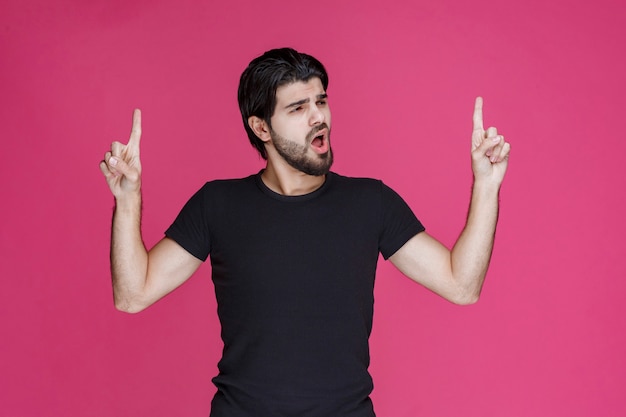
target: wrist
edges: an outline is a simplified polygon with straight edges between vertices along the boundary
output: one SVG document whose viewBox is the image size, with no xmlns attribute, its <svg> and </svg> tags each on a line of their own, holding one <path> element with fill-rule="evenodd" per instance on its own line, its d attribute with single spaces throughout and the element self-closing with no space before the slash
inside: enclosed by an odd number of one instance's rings
<svg viewBox="0 0 626 417">
<path fill-rule="evenodd" d="M 487 196 L 492 195 L 498 196 L 501 186 L 501 182 L 497 182 L 492 180 L 476 178 L 475 176 L 473 184 L 473 193 Z"/>
<path fill-rule="evenodd" d="M 137 191 L 123 193 L 115 196 L 115 205 L 116 211 L 131 212 L 135 212 L 141 209 L 142 200 L 141 191 L 137 189 Z"/>
</svg>

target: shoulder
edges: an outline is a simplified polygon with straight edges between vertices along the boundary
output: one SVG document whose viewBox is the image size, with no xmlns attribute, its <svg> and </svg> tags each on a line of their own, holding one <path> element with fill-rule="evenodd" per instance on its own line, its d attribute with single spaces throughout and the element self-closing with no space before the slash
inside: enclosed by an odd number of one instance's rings
<svg viewBox="0 0 626 417">
<path fill-rule="evenodd" d="M 404 199 L 396 191 L 379 179 L 360 177 L 348 177 L 333 173 L 333 184 L 337 185 L 333 188 L 345 198 L 353 200 L 358 203 L 365 201 L 372 202 L 379 202 L 381 209 L 394 211 L 399 208 L 404 209 L 408 206 Z"/>
<path fill-rule="evenodd" d="M 206 182 L 198 191 L 198 193 L 203 194 L 228 193 L 229 192 L 240 192 L 245 189 L 254 187 L 255 183 L 255 175 L 251 175 L 243 178 L 223 179 L 217 179 Z"/>
<path fill-rule="evenodd" d="M 248 177 L 235 179 L 219 179 L 208 181 L 195 192 L 188 200 L 185 206 L 187 208 L 194 208 L 203 212 L 203 213 L 229 201 L 236 201 L 240 199 L 244 199 L 249 196 L 255 186 L 254 175 Z"/>
<path fill-rule="evenodd" d="M 364 189 L 379 190 L 384 185 L 381 180 L 376 179 L 372 178 L 362 177 L 353 177 L 345 176 L 332 172 L 329 175 L 332 182 L 335 186 L 350 189 Z"/>
<path fill-rule="evenodd" d="M 339 190 L 343 193 L 362 194 L 366 194 L 370 196 L 374 195 L 385 200 L 390 198 L 394 199 L 400 196 L 395 191 L 381 180 L 379 179 L 364 177 L 349 177 L 340 175 L 335 173 L 330 173 L 334 176 L 332 178 L 335 189 Z"/>
</svg>

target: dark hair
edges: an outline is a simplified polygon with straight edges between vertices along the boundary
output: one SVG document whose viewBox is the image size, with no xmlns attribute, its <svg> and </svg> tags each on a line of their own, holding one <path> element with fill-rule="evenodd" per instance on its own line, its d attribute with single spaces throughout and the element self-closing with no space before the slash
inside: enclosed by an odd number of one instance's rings
<svg viewBox="0 0 626 417">
<path fill-rule="evenodd" d="M 271 127 L 270 120 L 274 112 L 276 104 L 276 92 L 279 87 L 299 81 L 305 82 L 315 77 L 320 79 L 325 91 L 328 85 L 328 75 L 322 64 L 313 57 L 290 48 L 281 48 L 268 51 L 261 56 L 252 60 L 241 76 L 238 91 L 238 100 L 243 123 L 251 143 L 258 151 L 263 159 L 267 159 L 267 153 L 263 141 L 259 139 L 248 124 L 248 117 L 256 116 L 262 119 Z"/>
</svg>

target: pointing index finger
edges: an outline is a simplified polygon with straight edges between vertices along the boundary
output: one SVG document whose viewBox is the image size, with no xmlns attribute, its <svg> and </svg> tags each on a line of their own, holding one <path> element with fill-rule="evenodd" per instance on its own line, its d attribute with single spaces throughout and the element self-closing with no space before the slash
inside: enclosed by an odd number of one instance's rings
<svg viewBox="0 0 626 417">
<path fill-rule="evenodd" d="M 478 130 L 482 131 L 484 130 L 483 123 L 483 113 L 482 109 L 483 105 L 483 101 L 482 97 L 477 97 L 475 101 L 475 106 L 473 116 L 473 129 L 474 131 Z"/>
<path fill-rule="evenodd" d="M 129 140 L 128 145 L 137 149 L 139 149 L 139 145 L 141 137 L 141 112 L 139 109 L 135 109 L 133 113 L 133 119 L 131 132 Z"/>
</svg>

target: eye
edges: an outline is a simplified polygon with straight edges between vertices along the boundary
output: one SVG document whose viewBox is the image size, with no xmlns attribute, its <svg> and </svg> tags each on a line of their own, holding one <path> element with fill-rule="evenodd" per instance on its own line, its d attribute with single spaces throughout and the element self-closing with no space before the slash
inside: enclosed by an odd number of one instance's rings
<svg viewBox="0 0 626 417">
<path fill-rule="evenodd" d="M 301 106 L 300 106 L 293 108 L 291 111 L 291 113 L 293 113 L 301 111 L 304 108 Z"/>
<path fill-rule="evenodd" d="M 328 103 L 327 102 L 326 100 L 321 100 L 317 101 L 317 104 L 320 106 L 324 106 Z"/>
</svg>

